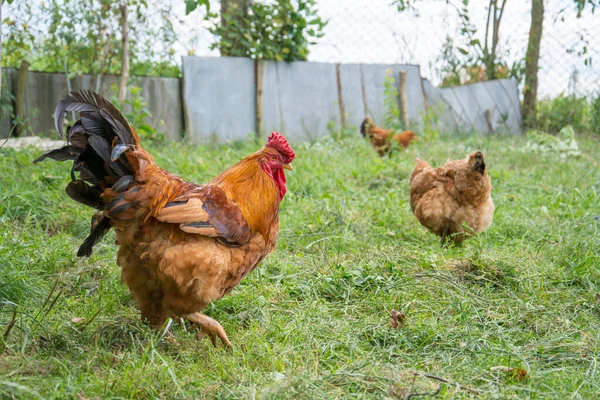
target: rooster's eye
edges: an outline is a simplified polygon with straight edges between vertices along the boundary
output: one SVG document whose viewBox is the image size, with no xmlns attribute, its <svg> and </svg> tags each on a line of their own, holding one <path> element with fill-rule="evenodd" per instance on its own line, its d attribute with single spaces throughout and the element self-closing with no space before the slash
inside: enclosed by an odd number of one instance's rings
<svg viewBox="0 0 600 400">
<path fill-rule="evenodd" d="M 272 160 L 275 160 L 276 158 L 273 154 L 271 157 Z"/>
</svg>

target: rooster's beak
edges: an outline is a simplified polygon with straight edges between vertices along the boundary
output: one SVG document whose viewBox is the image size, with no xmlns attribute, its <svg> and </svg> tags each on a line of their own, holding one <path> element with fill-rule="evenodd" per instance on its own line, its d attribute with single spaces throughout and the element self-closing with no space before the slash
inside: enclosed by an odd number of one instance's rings
<svg viewBox="0 0 600 400">
<path fill-rule="evenodd" d="M 293 169 L 292 164 L 291 166 L 291 162 L 290 164 L 284 164 L 283 167 L 284 169 L 292 171 Z"/>
</svg>

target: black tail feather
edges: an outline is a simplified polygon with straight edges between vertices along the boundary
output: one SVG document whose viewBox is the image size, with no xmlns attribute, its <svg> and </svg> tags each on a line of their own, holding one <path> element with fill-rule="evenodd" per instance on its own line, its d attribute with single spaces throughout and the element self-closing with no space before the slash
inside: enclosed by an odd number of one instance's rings
<svg viewBox="0 0 600 400">
<path fill-rule="evenodd" d="M 69 183 L 65 191 L 70 198 L 82 204 L 101 210 L 103 210 L 106 204 L 101 200 L 100 196 L 101 192 L 98 187 L 89 185 L 82 180 L 76 180 Z"/>
<path fill-rule="evenodd" d="M 81 152 L 81 149 L 70 145 L 68 145 L 62 148 L 52 150 L 44 154 L 33 161 L 35 163 L 40 162 L 47 158 L 50 158 L 56 161 L 77 160 Z"/>
<path fill-rule="evenodd" d="M 126 175 L 122 177 L 112 186 L 113 191 L 117 193 L 121 193 L 128 189 L 130 184 L 134 181 L 134 179 L 133 175 Z"/>
<path fill-rule="evenodd" d="M 366 117 L 361 124 L 360 129 L 360 133 L 364 136 L 362 137 L 367 137 L 369 134 L 369 130 L 372 125 L 373 127 L 373 121 L 368 117 Z"/>
<path fill-rule="evenodd" d="M 95 178 L 99 181 L 105 181 L 106 177 L 110 175 L 103 160 L 94 150 L 91 145 L 87 145 L 81 154 L 78 159 L 74 164 L 76 171 L 80 171 L 85 168 L 92 173 Z"/>
<path fill-rule="evenodd" d="M 82 90 L 77 92 L 71 92 L 71 94 L 60 101 L 55 111 L 55 125 L 58 132 L 62 135 L 62 131 L 65 113 L 71 111 L 85 113 L 98 113 L 112 125 L 123 144 L 137 144 L 134 138 L 134 135 L 129 124 L 118 109 L 108 101 L 101 96 L 89 90 Z M 117 125 L 114 121 L 118 121 Z"/>
<path fill-rule="evenodd" d="M 77 255 L 79 258 L 84 256 L 88 257 L 92 254 L 93 248 L 105 235 L 110 229 L 110 222 L 108 218 L 103 217 L 101 213 L 93 215 L 92 220 L 91 227 L 89 236 L 87 237 L 79 248 Z"/>
<path fill-rule="evenodd" d="M 50 157 L 57 161 L 74 160 L 71 174 L 72 180 L 66 188 L 67 195 L 77 202 L 106 212 L 107 202 L 100 197 L 104 189 L 111 188 L 120 195 L 134 183 L 133 169 L 127 158 L 118 156 L 139 144 L 139 140 L 127 121 L 117 108 L 101 96 L 91 91 L 84 90 L 76 92 L 72 92 L 60 101 L 55 111 L 55 127 L 62 137 L 65 113 L 70 112 L 80 112 L 80 119 L 67 129 L 67 146 L 46 153 L 33 162 L 38 162 Z M 106 233 L 110 228 L 110 220 L 101 213 L 97 213 L 92 219 L 91 232 L 79 249 L 78 256 L 90 256 L 93 247 Z M 79 179 L 75 177 L 75 172 L 79 172 Z M 117 204 L 112 202 L 113 207 Z"/>
</svg>

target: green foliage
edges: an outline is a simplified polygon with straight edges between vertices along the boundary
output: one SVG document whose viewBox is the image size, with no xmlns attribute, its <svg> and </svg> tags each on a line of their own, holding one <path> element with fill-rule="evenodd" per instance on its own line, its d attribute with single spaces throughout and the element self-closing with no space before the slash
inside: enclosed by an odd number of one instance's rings
<svg viewBox="0 0 600 400">
<path fill-rule="evenodd" d="M 599 91 L 592 100 L 590 105 L 591 121 L 591 131 L 595 133 L 600 134 L 600 93 Z"/>
<path fill-rule="evenodd" d="M 87 235 L 92 210 L 69 199 L 64 193 L 72 164 L 47 161 L 33 166 L 31 161 L 43 151 L 0 148 L 0 272 L 0 342 L 16 309 L 16 323 L 6 338 L 4 351 L 0 356 L 0 398 L 248 398 L 281 399 L 311 398 L 356 399 L 407 398 L 410 394 L 436 393 L 439 399 L 498 399 L 594 397 L 600 392 L 598 361 L 600 270 L 600 221 L 594 220 L 600 209 L 600 144 L 598 136 L 577 137 L 583 156 L 562 161 L 520 151 L 528 139 L 517 136 L 441 136 L 437 142 L 416 142 L 399 155 L 381 159 L 357 132 L 339 141 L 327 136 L 314 143 L 294 145 L 297 157 L 287 179 L 289 191 L 281 205 L 281 228 L 276 250 L 225 297 L 204 310 L 223 325 L 233 343 L 233 350 L 214 349 L 206 338 L 197 341 L 195 329 L 174 322 L 169 329 L 179 345 L 168 342 L 139 320 L 139 314 L 117 267 L 114 236 L 105 237 L 90 259 L 75 257 L 76 248 Z M 459 248 L 440 248 L 438 239 L 417 223 L 408 204 L 409 177 L 417 156 L 436 166 L 476 149 L 484 151 L 492 182 L 496 211 L 491 229 Z M 258 148 L 251 140 L 231 146 L 198 147 L 187 143 L 151 144 L 148 148 L 160 166 L 193 182 L 204 183 Z M 529 378 L 518 382 L 499 367 L 525 368 Z M 388 325 L 392 308 L 405 314 L 404 324 L 395 330 Z M 412 372 L 442 377 L 448 384 Z"/>
<path fill-rule="evenodd" d="M 422 115 L 423 127 L 423 131 L 421 136 L 424 141 L 436 141 L 439 137 L 439 117 L 443 110 L 443 104 L 437 107 L 429 105 L 425 111 Z"/>
<path fill-rule="evenodd" d="M 589 6 L 591 10 L 592 14 L 593 12 L 594 14 L 596 7 L 600 7 L 600 1 L 596 0 L 573 0 L 576 6 L 577 10 L 577 18 L 581 17 L 582 14 L 585 9 Z"/>
<path fill-rule="evenodd" d="M 353 137 L 359 132 L 359 128 L 351 124 L 348 124 L 344 127 L 340 127 L 333 121 L 328 121 L 328 130 L 332 138 L 333 138 L 337 141 L 342 141 L 347 138 Z"/>
<path fill-rule="evenodd" d="M 22 60 L 28 60 L 30 56 L 37 32 L 36 28 L 36 20 L 33 14 L 32 6 L 27 2 L 18 2 L 10 7 L 10 14 L 5 16 L 1 22 L 3 32 L 2 53 L 2 67 L 18 67 Z"/>
<path fill-rule="evenodd" d="M 392 4 L 396 5 L 397 9 L 401 12 L 409 10 L 414 10 L 414 5 L 420 1 L 421 0 L 392 0 Z"/>
<path fill-rule="evenodd" d="M 542 131 L 531 130 L 527 132 L 526 137 L 528 141 L 521 151 L 527 153 L 532 152 L 545 155 L 555 156 L 562 161 L 568 161 L 573 157 L 577 157 L 582 154 L 575 136 L 575 131 L 570 125 L 561 129 L 557 135 L 551 135 Z"/>
<path fill-rule="evenodd" d="M 470 33 L 465 37 L 459 37 L 460 46 L 455 45 L 455 39 L 448 36 L 442 47 L 441 52 L 437 59 L 438 68 L 437 72 L 442 81 L 441 87 L 449 87 L 478 82 L 487 80 L 486 68 L 485 65 L 490 62 L 484 48 L 475 36 L 476 31 L 470 30 L 465 30 Z M 525 60 L 522 58 L 510 64 L 506 61 L 512 57 L 508 48 L 503 52 L 498 53 L 493 61 L 496 78 L 500 79 L 507 78 L 515 78 L 520 82 L 524 78 L 525 72 Z"/>
<path fill-rule="evenodd" d="M 226 13 L 220 17 L 214 13 L 208 17 L 214 24 L 209 30 L 215 36 L 216 40 L 212 45 L 212 49 L 219 49 L 223 55 L 246 57 L 282 61 L 306 60 L 309 53 L 309 47 L 317 39 L 323 36 L 323 30 L 326 24 L 317 14 L 315 0 L 277 0 L 271 3 L 251 2 L 247 11 L 237 7 L 230 7 Z"/>
<path fill-rule="evenodd" d="M 3 67 L 17 67 L 22 59 L 30 60 L 32 70 L 51 72 L 64 72 L 70 77 L 85 73 L 98 77 L 97 84 L 101 82 L 101 74 L 120 74 L 122 55 L 120 17 L 119 7 L 123 1 L 111 0 L 51 0 L 38 3 L 36 8 L 27 2 L 17 2 L 11 6 L 9 17 L 5 18 L 5 24 L 8 28 L 4 45 L 7 56 L 3 60 Z M 180 76 L 180 71 L 175 60 L 175 52 L 172 46 L 176 40 L 169 7 L 161 4 L 148 7 L 146 0 L 125 0 L 129 10 L 129 32 L 131 67 L 131 75 L 142 75 Z"/>
<path fill-rule="evenodd" d="M 587 98 L 574 95 L 566 95 L 562 94 L 554 99 L 545 99 L 538 102 L 537 108 L 536 121 L 533 126 L 540 130 L 551 133 L 557 133 L 563 128 L 568 125 L 572 126 L 576 132 L 590 132 L 590 105 Z"/>
<path fill-rule="evenodd" d="M 129 86 L 130 98 L 126 98 L 123 103 L 119 102 L 117 97 L 118 91 L 118 85 L 112 85 L 111 89 L 114 94 L 111 99 L 111 101 L 118 109 L 123 110 L 123 114 L 128 121 L 135 129 L 141 139 L 143 140 L 164 141 L 164 134 L 158 134 L 152 126 L 148 124 L 148 119 L 152 117 L 151 113 L 147 108 L 147 103 L 141 94 L 143 88 L 135 86 Z"/>
<path fill-rule="evenodd" d="M 210 0 L 185 0 L 186 10 L 186 15 L 187 15 L 194 11 L 198 6 L 202 6 L 206 7 L 206 8 L 209 13 L 210 9 Z"/>
<path fill-rule="evenodd" d="M 14 95 L 10 92 L 6 83 L 6 74 L 3 74 L 2 79 L 2 83 L 0 95 L 0 120 L 8 117 L 13 118 L 13 104 L 15 99 Z"/>
<path fill-rule="evenodd" d="M 384 121 L 383 125 L 388 129 L 392 129 L 395 131 L 401 131 L 409 128 L 403 126 L 398 102 L 399 96 L 395 78 L 391 69 L 386 70 L 386 76 L 384 80 L 384 106 L 385 108 Z"/>
</svg>

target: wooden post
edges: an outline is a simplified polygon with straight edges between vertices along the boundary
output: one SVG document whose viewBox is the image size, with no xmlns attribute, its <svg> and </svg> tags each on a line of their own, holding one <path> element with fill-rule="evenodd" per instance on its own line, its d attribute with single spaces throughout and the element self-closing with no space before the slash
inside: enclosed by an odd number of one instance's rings
<svg viewBox="0 0 600 400">
<path fill-rule="evenodd" d="M 494 110 L 492 109 L 487 109 L 484 114 L 488 128 L 488 132 L 489 134 L 493 134 L 494 133 L 493 122 L 493 116 Z"/>
<path fill-rule="evenodd" d="M 400 109 L 403 126 L 405 130 L 409 128 L 408 101 L 407 90 L 406 88 L 407 82 L 407 70 L 402 70 L 399 74 L 399 83 L 400 91 L 399 95 L 400 99 Z"/>
<path fill-rule="evenodd" d="M 15 99 L 15 104 L 16 126 L 14 132 L 14 136 L 19 137 L 26 131 L 26 126 L 25 122 L 26 118 L 26 113 L 25 100 L 28 69 L 30 64 L 27 60 L 22 60 L 17 76 Z"/>
<path fill-rule="evenodd" d="M 255 97 L 256 105 L 256 130 L 257 138 L 261 138 L 264 134 L 263 117 L 263 90 L 264 76 L 266 68 L 266 64 L 259 59 L 255 59 L 255 91 L 256 99 Z"/>
<path fill-rule="evenodd" d="M 341 80 L 341 66 L 338 62 L 336 65 L 336 77 L 338 93 L 338 101 L 340 116 L 341 126 L 341 130 L 345 129 L 346 124 L 345 113 L 345 108 L 343 98 L 343 90 Z"/>
<path fill-rule="evenodd" d="M 369 111 L 367 101 L 366 91 L 364 75 L 363 66 L 361 63 L 360 68 L 361 84 L 361 88 L 363 100 L 364 112 L 364 116 L 365 118 L 369 117 Z"/>
</svg>

